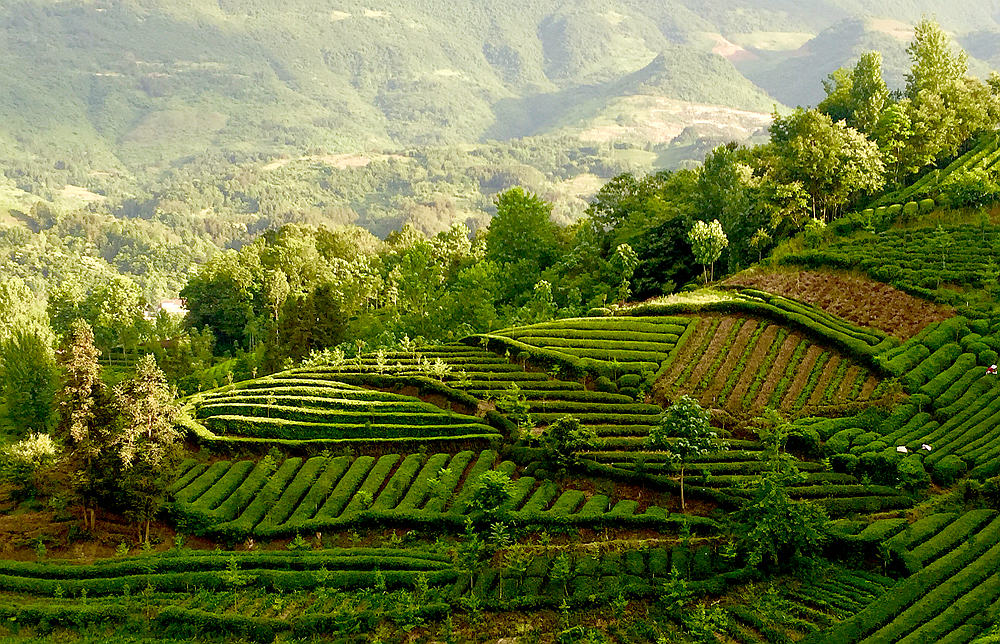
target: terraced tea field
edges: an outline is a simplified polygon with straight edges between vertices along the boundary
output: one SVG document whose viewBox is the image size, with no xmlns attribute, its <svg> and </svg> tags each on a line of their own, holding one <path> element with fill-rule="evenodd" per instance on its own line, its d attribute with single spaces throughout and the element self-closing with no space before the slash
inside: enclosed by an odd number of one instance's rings
<svg viewBox="0 0 1000 644">
<path fill-rule="evenodd" d="M 336 380 L 326 370 L 306 371 L 297 370 L 232 385 L 191 397 L 188 402 L 194 416 L 206 430 L 215 436 L 238 441 L 246 439 L 279 443 L 287 441 L 333 445 L 392 439 L 439 440 L 472 440 L 493 438 L 497 431 L 478 417 L 452 412 L 413 397 L 352 386 Z"/>
<path fill-rule="evenodd" d="M 518 475 L 514 462 L 500 461 L 495 451 L 465 451 L 454 454 L 391 454 L 382 456 L 290 458 L 274 466 L 268 461 L 218 461 L 209 465 L 186 461 L 181 476 L 170 488 L 172 516 L 188 531 L 237 538 L 248 536 L 269 537 L 311 533 L 357 525 L 461 526 L 472 509 L 471 502 L 481 476 L 490 469 L 513 476 L 512 496 L 503 509 L 520 523 L 534 525 L 667 525 L 667 511 L 653 505 L 639 511 L 639 502 L 626 499 L 612 503 L 606 495 L 585 493 L 575 489 L 563 489 L 554 482 Z"/>
<path fill-rule="evenodd" d="M 953 515 L 926 517 L 888 541 L 915 571 L 912 575 L 890 588 L 882 599 L 869 605 L 854 616 L 829 630 L 803 639 L 807 643 L 846 642 L 861 642 L 865 644 L 936 642 L 968 642 L 994 624 L 1000 616 L 1000 518 L 992 511 L 976 511 L 957 517 Z"/>
<path fill-rule="evenodd" d="M 727 607 L 729 620 L 724 633 L 734 641 L 749 644 L 757 642 L 764 643 L 798 641 L 807 636 L 818 633 L 848 619 L 878 600 L 895 585 L 892 579 L 877 574 L 840 568 L 822 571 L 821 580 L 795 584 L 785 588 L 775 589 L 753 598 L 754 603 Z"/>
<path fill-rule="evenodd" d="M 693 395 L 704 407 L 724 409 L 736 417 L 756 416 L 766 407 L 775 408 L 790 416 L 815 415 L 852 406 L 873 404 L 885 393 L 879 378 L 864 366 L 807 338 L 802 334 L 764 320 L 739 316 L 695 317 L 694 329 L 678 352 L 676 358 L 657 384 L 656 394 L 664 401 L 681 394 Z"/>
</svg>

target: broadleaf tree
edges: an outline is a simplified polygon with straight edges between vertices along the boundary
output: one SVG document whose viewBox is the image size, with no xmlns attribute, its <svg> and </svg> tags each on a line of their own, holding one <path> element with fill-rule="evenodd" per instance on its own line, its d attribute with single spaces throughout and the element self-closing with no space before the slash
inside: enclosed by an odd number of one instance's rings
<svg viewBox="0 0 1000 644">
<path fill-rule="evenodd" d="M 709 412 L 705 409 L 692 397 L 684 395 L 676 399 L 673 403 L 661 416 L 658 423 L 650 432 L 647 438 L 647 444 L 651 449 L 664 452 L 669 460 L 675 462 L 679 469 L 681 511 L 686 510 L 684 487 L 685 469 L 693 460 L 709 452 L 725 448 L 725 443 L 718 440 L 718 435 L 711 426 Z"/>
<path fill-rule="evenodd" d="M 690 244 L 696 261 L 703 266 L 704 276 L 706 284 L 714 280 L 714 264 L 721 257 L 722 253 L 728 245 L 728 239 L 718 219 L 708 223 L 701 221 L 696 221 L 688 233 L 688 240 Z"/>
</svg>

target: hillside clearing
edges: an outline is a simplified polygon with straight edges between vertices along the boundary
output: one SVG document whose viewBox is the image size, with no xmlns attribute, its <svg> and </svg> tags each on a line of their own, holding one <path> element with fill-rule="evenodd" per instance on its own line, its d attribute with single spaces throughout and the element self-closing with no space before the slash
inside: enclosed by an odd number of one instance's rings
<svg viewBox="0 0 1000 644">
<path fill-rule="evenodd" d="M 902 340 L 909 339 L 930 323 L 944 320 L 954 315 L 954 309 L 922 300 L 884 283 L 875 281 L 863 275 L 843 271 L 781 270 L 754 267 L 727 279 L 724 285 L 734 287 L 753 288 L 801 300 L 857 324 L 882 330 Z"/>
</svg>

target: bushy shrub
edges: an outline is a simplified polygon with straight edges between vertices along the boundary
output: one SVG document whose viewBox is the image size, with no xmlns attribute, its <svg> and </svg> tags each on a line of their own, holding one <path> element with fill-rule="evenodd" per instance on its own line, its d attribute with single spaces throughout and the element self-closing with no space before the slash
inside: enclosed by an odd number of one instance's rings
<svg viewBox="0 0 1000 644">
<path fill-rule="evenodd" d="M 806 246 L 811 249 L 818 248 L 822 241 L 826 228 L 826 224 L 822 219 L 812 218 L 806 222 L 803 235 Z"/>
<path fill-rule="evenodd" d="M 997 182 L 996 174 L 980 167 L 973 168 L 961 168 L 950 174 L 941 186 L 942 195 L 951 207 L 972 206 L 983 206 L 1000 199 L 1000 186 Z"/>
<path fill-rule="evenodd" d="M 619 377 L 617 382 L 619 387 L 623 387 L 638 388 L 642 382 L 642 377 L 638 374 L 626 374 L 620 377 Z"/>
<path fill-rule="evenodd" d="M 907 203 L 903 206 L 902 213 L 904 220 L 912 220 L 919 212 L 919 205 L 916 201 L 912 201 Z"/>
<path fill-rule="evenodd" d="M 950 486 L 963 475 L 965 474 L 968 469 L 966 462 L 959 457 L 953 454 L 949 454 L 933 464 L 931 475 L 934 481 L 940 485 L 945 486 Z"/>
<path fill-rule="evenodd" d="M 618 386 L 606 376 L 600 376 L 595 383 L 595 388 L 597 391 L 609 393 L 618 393 Z"/>
<path fill-rule="evenodd" d="M 898 470 L 895 456 L 884 453 L 865 453 L 859 457 L 855 474 L 860 477 L 867 477 L 872 483 L 884 485 L 894 485 L 898 479 Z"/>
<path fill-rule="evenodd" d="M 5 480 L 13 485 L 16 490 L 15 496 L 28 499 L 38 493 L 50 469 L 59 461 L 59 448 L 49 434 L 33 433 L 29 437 L 11 445 L 0 453 L 0 482 Z"/>
<path fill-rule="evenodd" d="M 826 451 L 830 454 L 838 454 L 848 452 L 852 444 L 853 439 L 861 433 L 860 429 L 852 427 L 840 431 L 831 436 L 826 443 Z"/>
<path fill-rule="evenodd" d="M 831 468 L 832 468 L 834 472 L 850 474 L 854 473 L 859 463 L 859 457 L 852 454 L 834 454 L 830 459 Z"/>
<path fill-rule="evenodd" d="M 921 490 L 927 487 L 930 482 L 930 478 L 923 465 L 921 457 L 915 454 L 902 459 L 899 463 L 897 467 L 899 483 L 903 489 L 913 492 Z"/>
<path fill-rule="evenodd" d="M 920 213 L 925 214 L 931 212 L 935 209 L 937 205 L 933 198 L 926 198 L 918 202 L 919 208 Z"/>
<path fill-rule="evenodd" d="M 811 428 L 805 427 L 801 428 L 793 426 L 793 430 L 789 433 L 786 444 L 788 449 L 797 453 L 805 455 L 807 457 L 814 457 L 819 456 L 821 452 L 819 435 L 817 431 Z"/>
</svg>

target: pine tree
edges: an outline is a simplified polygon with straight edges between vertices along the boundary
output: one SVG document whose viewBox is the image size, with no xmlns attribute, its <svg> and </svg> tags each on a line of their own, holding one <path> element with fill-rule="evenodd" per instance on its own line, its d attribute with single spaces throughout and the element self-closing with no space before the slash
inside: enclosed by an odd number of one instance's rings
<svg viewBox="0 0 1000 644">
<path fill-rule="evenodd" d="M 86 321 L 79 319 L 72 323 L 59 354 L 59 362 L 63 369 L 63 384 L 58 399 L 60 415 L 60 431 L 73 449 L 73 457 L 78 463 L 76 476 L 78 492 L 83 500 L 85 525 L 90 529 L 94 528 L 96 503 L 102 491 L 100 471 L 97 461 L 104 456 L 105 448 L 109 436 L 107 424 L 98 422 L 101 411 L 100 401 L 103 397 L 103 384 L 100 379 L 99 351 L 95 345 L 93 330 Z"/>
</svg>

